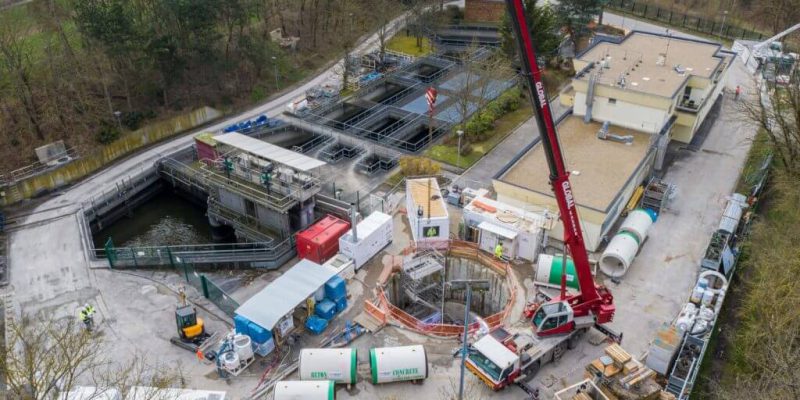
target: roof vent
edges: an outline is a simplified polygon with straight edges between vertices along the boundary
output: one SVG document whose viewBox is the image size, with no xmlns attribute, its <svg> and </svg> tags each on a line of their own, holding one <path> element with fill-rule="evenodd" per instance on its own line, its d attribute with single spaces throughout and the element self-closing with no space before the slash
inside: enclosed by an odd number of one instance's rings
<svg viewBox="0 0 800 400">
<path fill-rule="evenodd" d="M 683 75 L 685 74 L 686 70 L 686 68 L 685 68 L 679 64 L 675 66 L 674 69 L 678 74 Z"/>
</svg>

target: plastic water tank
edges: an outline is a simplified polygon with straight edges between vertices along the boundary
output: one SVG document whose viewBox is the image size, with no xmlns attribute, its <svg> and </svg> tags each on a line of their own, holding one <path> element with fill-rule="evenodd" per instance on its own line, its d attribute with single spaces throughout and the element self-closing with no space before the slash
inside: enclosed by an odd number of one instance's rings
<svg viewBox="0 0 800 400">
<path fill-rule="evenodd" d="M 233 370 L 239 367 L 240 361 L 239 363 L 240 358 L 236 352 L 227 352 L 223 354 L 221 362 L 223 367 L 228 370 Z"/>
<path fill-rule="evenodd" d="M 698 286 L 695 286 L 690 296 L 690 301 L 691 303 L 700 304 L 701 301 L 706 289 L 701 288 L 698 284 Z"/>
<path fill-rule="evenodd" d="M 234 338 L 234 347 L 237 354 L 241 360 L 247 360 L 253 357 L 253 351 L 252 342 L 249 336 L 243 335 L 236 335 Z"/>
<path fill-rule="evenodd" d="M 601 257 L 599 266 L 603 273 L 611 277 L 621 277 L 626 273 L 638 251 L 639 246 L 639 242 L 635 234 L 625 231 L 623 231 L 614 236 Z"/>
<path fill-rule="evenodd" d="M 702 305 L 706 307 L 710 307 L 713 301 L 714 297 L 714 293 L 711 289 L 706 289 L 703 294 L 702 297 L 701 301 Z"/>
</svg>

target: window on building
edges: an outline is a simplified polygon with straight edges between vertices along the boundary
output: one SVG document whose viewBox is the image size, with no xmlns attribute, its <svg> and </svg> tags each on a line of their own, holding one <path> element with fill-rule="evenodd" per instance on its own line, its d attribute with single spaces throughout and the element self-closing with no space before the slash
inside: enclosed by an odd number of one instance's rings
<svg viewBox="0 0 800 400">
<path fill-rule="evenodd" d="M 613 98 L 609 98 L 608 101 L 609 104 L 616 104 L 617 100 L 618 99 Z"/>
</svg>

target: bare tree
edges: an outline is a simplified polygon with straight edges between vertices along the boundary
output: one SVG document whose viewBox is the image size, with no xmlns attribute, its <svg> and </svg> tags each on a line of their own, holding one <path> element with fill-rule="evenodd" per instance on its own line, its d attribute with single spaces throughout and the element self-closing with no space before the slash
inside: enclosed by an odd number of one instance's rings
<svg viewBox="0 0 800 400">
<path fill-rule="evenodd" d="M 465 378 L 463 394 L 463 399 L 470 400 L 477 400 L 486 398 L 487 394 L 482 393 L 484 388 L 481 385 L 482 383 L 470 375 L 466 375 Z M 460 382 L 458 378 L 450 378 L 447 385 L 439 390 L 440 394 L 439 398 L 442 400 L 459 400 Z"/>
<path fill-rule="evenodd" d="M 58 320 L 24 318 L 18 322 L 14 320 L 7 326 L 5 347 L 0 355 L 0 373 L 5 377 L 8 397 L 13 399 L 48 400 L 55 398 L 61 393 L 70 392 L 83 383 L 97 388 L 96 395 L 114 388 L 127 396 L 133 386 L 142 386 L 160 389 L 173 387 L 183 382 L 180 368 L 148 364 L 143 356 L 136 356 L 128 364 L 120 364 L 106 358 L 98 336 L 85 330 L 75 317 Z"/>
<path fill-rule="evenodd" d="M 23 28 L 15 17 L 8 13 L 0 14 L 0 70 L 5 75 L 12 77 L 14 92 L 24 109 L 29 124 L 29 128 L 40 141 L 45 139 L 39 118 L 39 110 L 34 95 L 32 72 L 32 65 L 28 49 L 23 38 L 30 33 L 28 29 Z"/>
<path fill-rule="evenodd" d="M 460 62 L 463 71 L 457 76 L 459 80 L 457 89 L 451 91 L 462 127 L 467 135 L 471 134 L 466 125 L 467 119 L 473 114 L 483 109 L 491 99 L 496 97 L 502 90 L 502 82 L 510 78 L 513 74 L 509 66 L 509 62 L 497 52 L 492 53 L 487 49 L 472 44 L 460 57 Z M 495 91 L 499 93 L 491 93 Z"/>
<path fill-rule="evenodd" d="M 773 152 L 777 160 L 790 175 L 796 176 L 800 175 L 800 127 L 798 123 L 800 119 L 800 86 L 798 86 L 800 74 L 795 73 L 787 86 L 778 87 L 765 82 L 762 90 L 749 96 L 740 102 L 740 108 L 745 119 L 765 132 L 769 138 Z"/>
</svg>

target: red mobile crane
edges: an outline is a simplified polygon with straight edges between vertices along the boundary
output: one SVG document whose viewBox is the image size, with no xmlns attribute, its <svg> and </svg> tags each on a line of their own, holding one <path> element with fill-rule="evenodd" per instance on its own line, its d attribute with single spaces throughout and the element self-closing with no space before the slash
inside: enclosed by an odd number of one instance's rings
<svg viewBox="0 0 800 400">
<path fill-rule="evenodd" d="M 557 201 L 564 230 L 564 241 L 567 252 L 573 259 L 581 293 L 566 295 L 566 277 L 562 275 L 561 295 L 537 307 L 533 315 L 532 322 L 535 335 L 509 332 L 501 328 L 477 340 L 471 347 L 469 355 L 465 361 L 467 368 L 494 390 L 499 390 L 515 382 L 530 394 L 535 393 L 523 383 L 535 375 L 541 366 L 562 356 L 567 348 L 574 348 L 582 334 L 593 326 L 619 341 L 621 337 L 601 325 L 613 320 L 615 309 L 612 294 L 604 287 L 594 283 L 573 194 L 550 108 L 545 93 L 540 71 L 526 20 L 522 0 L 506 0 L 519 49 L 523 73 L 528 82 L 529 95 L 534 107 L 535 115 L 550 173 L 550 182 Z"/>
<path fill-rule="evenodd" d="M 541 336 L 570 333 L 584 324 L 602 324 L 612 321 L 615 309 L 612 294 L 604 287 L 594 283 L 573 194 L 569 179 L 570 172 L 566 169 L 550 107 L 544 91 L 541 75 L 528 27 L 522 0 L 506 0 L 518 45 L 523 72 L 528 81 L 529 95 L 533 103 L 537 125 L 541 134 L 542 145 L 550 172 L 550 182 L 555 195 L 564 229 L 564 242 L 569 253 L 573 259 L 581 293 L 573 295 L 566 295 L 564 277 L 562 277 L 561 295 L 537 308 L 532 321 L 537 334 Z"/>
</svg>

